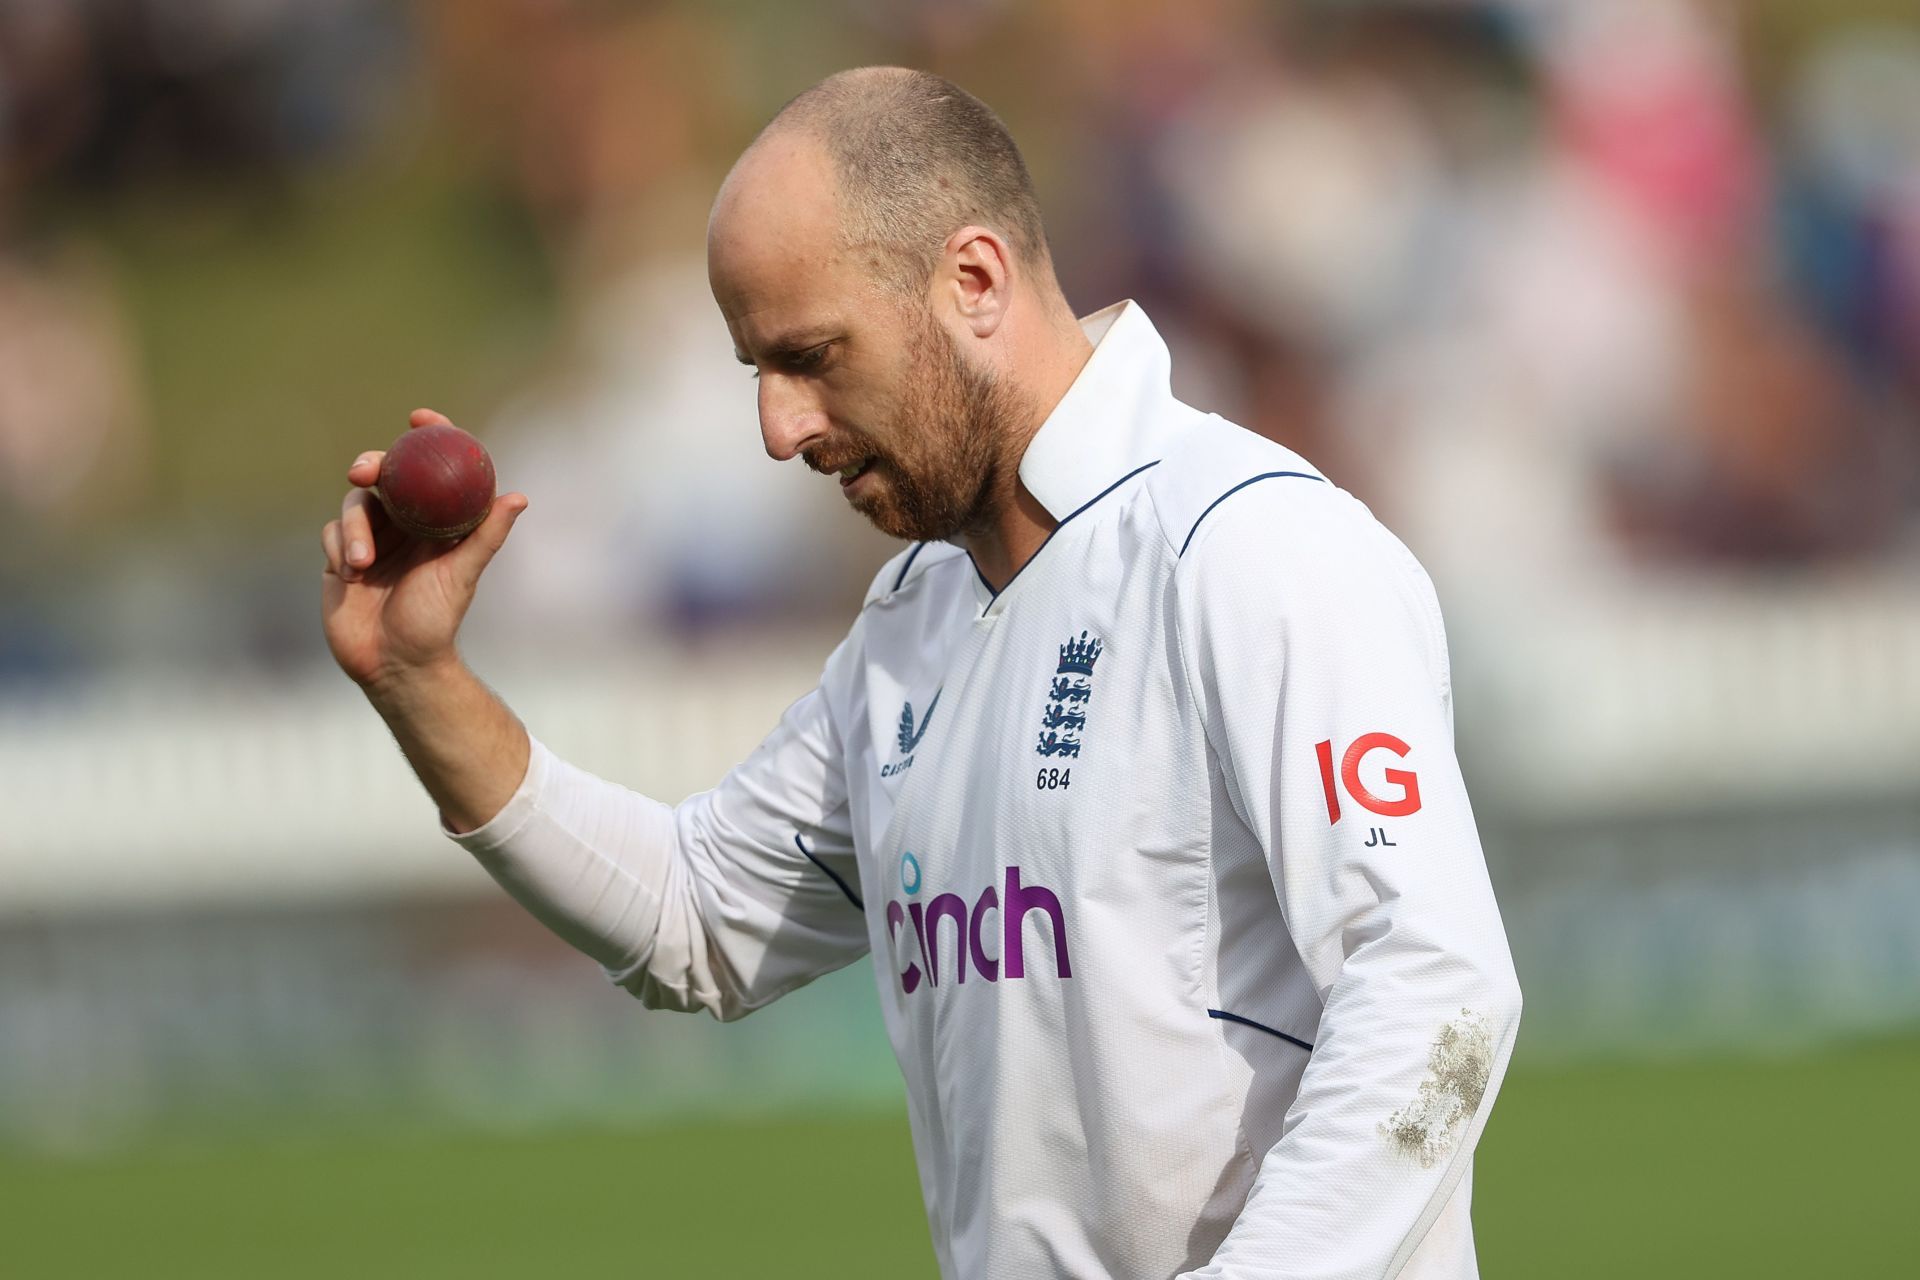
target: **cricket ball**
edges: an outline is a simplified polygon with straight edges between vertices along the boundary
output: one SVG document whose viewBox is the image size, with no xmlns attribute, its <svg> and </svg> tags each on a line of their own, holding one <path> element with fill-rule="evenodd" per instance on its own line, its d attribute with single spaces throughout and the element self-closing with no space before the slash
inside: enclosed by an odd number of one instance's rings
<svg viewBox="0 0 1920 1280">
<path fill-rule="evenodd" d="M 467 535 L 487 517 L 495 492 L 495 472 L 492 460 L 480 442 L 468 433 L 452 425 L 434 424 L 409 429 L 401 435 L 383 457 L 374 491 L 388 515 L 401 530 L 423 539 L 453 540 Z"/>
</svg>

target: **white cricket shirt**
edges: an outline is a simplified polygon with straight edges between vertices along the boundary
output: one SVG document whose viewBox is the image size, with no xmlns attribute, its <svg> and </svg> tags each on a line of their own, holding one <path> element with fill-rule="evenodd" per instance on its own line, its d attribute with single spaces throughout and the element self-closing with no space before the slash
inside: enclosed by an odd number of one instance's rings
<svg viewBox="0 0 1920 1280">
<path fill-rule="evenodd" d="M 1172 398 L 1167 349 L 1138 305 L 1123 302 L 1083 321 L 1096 350 L 1023 456 L 1021 479 L 1060 525 L 997 596 L 957 545 L 919 544 L 886 565 L 818 684 L 717 788 L 671 807 L 572 769 L 536 742 L 526 780 L 498 816 L 460 839 L 507 889 L 649 1005 L 739 1016 L 867 954 L 905 1081 L 923 1193 L 942 1274 L 978 1280 L 1475 1276 L 1469 1209 L 1470 1158 L 1513 1047 L 1521 1000 L 1454 750 L 1446 644 L 1432 586 L 1410 553 L 1358 502 L 1289 450 Z"/>
</svg>

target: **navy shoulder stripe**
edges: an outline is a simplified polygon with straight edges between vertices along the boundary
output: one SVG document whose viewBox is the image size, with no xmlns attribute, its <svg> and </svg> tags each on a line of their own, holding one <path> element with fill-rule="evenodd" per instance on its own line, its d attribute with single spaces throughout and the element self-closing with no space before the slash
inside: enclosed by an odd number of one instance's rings
<svg viewBox="0 0 1920 1280">
<path fill-rule="evenodd" d="M 864 905 L 860 898 L 841 876 L 834 871 L 807 849 L 800 834 L 796 832 L 794 838 L 795 845 L 805 857 L 833 881 L 852 904 L 864 913 Z"/>
<path fill-rule="evenodd" d="M 1178 554 L 1182 557 L 1190 545 L 1197 530 L 1208 514 L 1233 494 L 1259 481 L 1277 478 L 1299 478 L 1325 482 L 1323 477 L 1311 473 L 1291 471 L 1278 471 L 1259 474 L 1242 481 L 1223 493 L 1204 509 L 1191 528 Z"/>
<path fill-rule="evenodd" d="M 908 554 L 896 579 L 891 590 L 897 592 L 903 586 L 914 561 L 927 544 L 923 541 L 916 544 Z"/>
</svg>

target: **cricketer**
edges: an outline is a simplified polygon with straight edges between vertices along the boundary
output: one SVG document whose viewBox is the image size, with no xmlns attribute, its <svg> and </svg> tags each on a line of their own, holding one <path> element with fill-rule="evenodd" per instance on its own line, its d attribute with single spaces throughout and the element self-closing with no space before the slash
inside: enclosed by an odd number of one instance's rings
<svg viewBox="0 0 1920 1280">
<path fill-rule="evenodd" d="M 335 657 L 384 718 L 456 840 L 514 897 L 647 1005 L 737 1018 L 865 955 L 903 1077 L 926 1210 L 941 1273 L 956 1280 L 1472 1277 L 1471 1160 L 1514 1046 L 1522 1001 L 1453 743 L 1448 647 L 1428 575 L 1361 502 L 1290 450 L 1172 397 L 1168 347 L 1132 301 L 1077 318 L 1058 285 L 1028 170 L 1001 120 L 967 92 L 926 72 L 868 67 L 832 76 L 789 102 L 740 157 L 715 198 L 708 227 L 709 280 L 740 360 L 754 368 L 765 450 L 837 480 L 851 509 L 909 545 L 881 569 L 815 686 L 715 788 L 671 805 L 578 770 L 552 753 L 468 670 L 455 645 L 461 617 L 528 499 L 508 492 L 464 543 L 426 548 L 392 528 L 368 495 L 381 455 L 356 459 L 341 516 L 323 530 L 325 630 Z"/>
</svg>

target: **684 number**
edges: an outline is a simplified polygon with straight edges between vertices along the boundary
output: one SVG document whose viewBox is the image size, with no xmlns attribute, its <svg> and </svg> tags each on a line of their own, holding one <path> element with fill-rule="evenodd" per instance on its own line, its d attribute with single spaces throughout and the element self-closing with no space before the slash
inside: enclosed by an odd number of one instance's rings
<svg viewBox="0 0 1920 1280">
<path fill-rule="evenodd" d="M 1041 790 L 1066 789 L 1070 784 L 1071 769 L 1043 768 L 1038 771 L 1036 779 L 1036 789 Z"/>
</svg>

